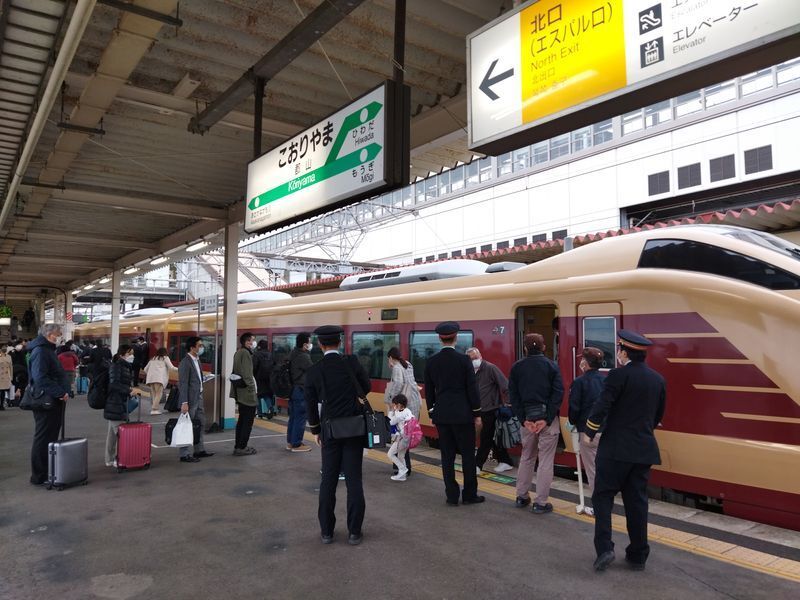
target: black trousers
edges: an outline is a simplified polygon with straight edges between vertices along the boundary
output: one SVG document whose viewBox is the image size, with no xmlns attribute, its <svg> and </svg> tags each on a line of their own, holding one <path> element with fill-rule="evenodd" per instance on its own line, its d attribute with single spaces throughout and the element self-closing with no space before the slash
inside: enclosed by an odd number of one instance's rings
<svg viewBox="0 0 800 600">
<path fill-rule="evenodd" d="M 365 500 L 362 482 L 363 441 L 361 437 L 338 440 L 324 440 L 321 448 L 322 470 L 319 498 L 318 516 L 322 535 L 333 535 L 336 521 L 335 513 L 336 493 L 340 473 L 344 473 L 347 492 L 347 528 L 350 534 L 360 534 L 365 513 Z"/>
<path fill-rule="evenodd" d="M 45 482 L 48 477 L 48 444 L 58 440 L 62 422 L 62 418 L 66 403 L 59 401 L 49 410 L 33 411 L 35 425 L 35 429 L 31 453 L 31 461 L 32 473 L 30 479 L 31 483 L 38 484 Z"/>
<path fill-rule="evenodd" d="M 455 469 L 454 465 L 456 453 L 461 454 L 464 485 L 462 499 L 471 499 L 477 496 L 477 485 L 475 451 L 475 425 L 471 422 L 467 424 L 436 424 L 439 437 L 443 476 L 448 502 L 455 503 L 459 501 L 460 489 L 455 477 Z"/>
<path fill-rule="evenodd" d="M 494 450 L 494 456 L 496 460 L 513 466 L 511 459 L 506 449 L 498 445 L 494 442 L 495 426 L 497 414 L 497 410 L 481 412 L 482 427 L 480 437 L 480 444 L 476 456 L 476 466 L 482 468 L 488 457 L 490 451 Z"/>
<path fill-rule="evenodd" d="M 618 461 L 597 456 L 595 484 L 592 499 L 595 515 L 595 528 L 594 545 L 598 556 L 607 551 L 613 551 L 611 518 L 614 498 L 617 493 L 621 492 L 625 510 L 627 527 L 630 543 L 626 550 L 626 559 L 634 563 L 645 564 L 649 554 L 649 546 L 647 540 L 648 503 L 647 488 L 651 465 Z"/>
<path fill-rule="evenodd" d="M 235 432 L 235 449 L 242 449 L 246 448 L 250 437 L 257 407 L 237 403 L 239 413 L 239 417 L 237 421 Z"/>
</svg>

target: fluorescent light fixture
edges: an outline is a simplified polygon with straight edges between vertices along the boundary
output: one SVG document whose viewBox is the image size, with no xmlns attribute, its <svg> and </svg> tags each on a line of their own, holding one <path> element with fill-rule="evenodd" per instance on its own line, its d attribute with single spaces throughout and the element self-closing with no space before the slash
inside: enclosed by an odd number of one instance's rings
<svg viewBox="0 0 800 600">
<path fill-rule="evenodd" d="M 156 258 L 150 262 L 150 265 L 157 265 L 162 264 L 168 261 L 169 259 L 163 256 L 161 257 Z"/>
<path fill-rule="evenodd" d="M 80 290 L 74 290 L 73 292 L 72 290 L 72 295 L 78 295 L 80 294 Z"/>
<path fill-rule="evenodd" d="M 186 250 L 190 252 L 203 248 L 208 245 L 208 242 L 204 241 L 200 241 L 187 247 Z"/>
<path fill-rule="evenodd" d="M 137 272 L 140 269 L 137 267 L 131 267 L 123 271 L 124 274 L 129 275 Z"/>
<path fill-rule="evenodd" d="M 88 285 L 83 287 L 84 290 L 89 290 L 93 288 L 95 286 L 91 285 Z"/>
<path fill-rule="evenodd" d="M 105 277 L 99 280 L 100 285 L 101 284 L 104 284 L 109 282 L 111 280 L 109 277 Z"/>
</svg>

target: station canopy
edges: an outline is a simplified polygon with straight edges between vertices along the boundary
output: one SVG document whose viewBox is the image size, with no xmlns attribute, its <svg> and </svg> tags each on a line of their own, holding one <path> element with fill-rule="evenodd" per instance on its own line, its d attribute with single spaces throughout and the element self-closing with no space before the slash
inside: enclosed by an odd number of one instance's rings
<svg viewBox="0 0 800 600">
<path fill-rule="evenodd" d="M 116 269 L 145 271 L 164 264 L 222 244 L 224 226 L 243 221 L 247 166 L 254 153 L 254 94 L 241 92 L 253 80 L 251 68 L 268 74 L 263 107 L 261 151 L 266 152 L 391 77 L 393 72 L 395 0 L 157 0 L 113 1 L 7 0 L 0 5 L 0 147 L 0 285 L 50 285 L 69 290 L 94 282 Z M 411 180 L 472 159 L 466 147 L 466 36 L 511 8 L 511 0 L 407 0 L 404 81 L 411 89 Z M 37 128 L 37 109 L 51 107 Z"/>
</svg>

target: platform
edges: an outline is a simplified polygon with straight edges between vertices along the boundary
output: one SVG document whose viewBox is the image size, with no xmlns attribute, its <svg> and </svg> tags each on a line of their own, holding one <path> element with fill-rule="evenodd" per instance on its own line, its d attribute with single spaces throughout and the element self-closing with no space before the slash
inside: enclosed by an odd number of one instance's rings
<svg viewBox="0 0 800 600">
<path fill-rule="evenodd" d="M 447 507 L 435 452 L 418 452 L 413 475 L 406 483 L 391 482 L 389 461 L 381 452 L 369 451 L 363 467 L 367 508 L 363 544 L 354 548 L 345 544 L 345 484 L 339 485 L 336 540 L 332 546 L 321 545 L 316 515 L 319 478 L 319 450 L 297 455 L 286 451 L 283 423 L 256 421 L 251 442 L 259 454 L 243 457 L 232 457 L 232 431 L 207 436 L 207 449 L 217 454 L 196 464 L 178 463 L 176 449 L 154 447 L 152 469 L 119 474 L 102 463 L 106 424 L 100 411 L 89 410 L 83 398 L 76 398 L 68 408 L 68 435 L 90 438 L 90 485 L 58 492 L 28 484 L 32 415 L 14 408 L 0 413 L 0 596 L 9 600 L 110 598 L 115 599 L 311 598 L 592 598 L 637 599 L 796 598 L 800 592 L 800 551 L 797 533 L 758 526 L 713 515 L 706 520 L 689 518 L 688 509 L 655 509 L 651 523 L 651 556 L 645 572 L 631 572 L 621 559 L 627 536 L 615 531 L 618 560 L 605 574 L 593 572 L 592 520 L 575 514 L 570 481 L 559 481 L 554 493 L 555 514 L 537 516 L 513 506 L 514 489 L 502 480 L 480 479 L 479 488 L 488 498 L 483 505 Z M 154 445 L 163 446 L 164 415 L 144 418 L 154 424 Z"/>
</svg>

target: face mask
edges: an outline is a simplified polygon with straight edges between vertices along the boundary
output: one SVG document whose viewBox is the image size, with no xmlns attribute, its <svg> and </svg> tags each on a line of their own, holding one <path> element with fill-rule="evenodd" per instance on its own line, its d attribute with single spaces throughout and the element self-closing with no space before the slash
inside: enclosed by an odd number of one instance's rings
<svg viewBox="0 0 800 600">
<path fill-rule="evenodd" d="M 134 361 L 134 356 L 132 355 L 128 355 L 124 357 L 124 359 L 127 363 L 132 364 Z"/>
<path fill-rule="evenodd" d="M 203 354 L 205 350 L 205 348 L 204 347 L 200 347 L 197 352 L 198 357 L 199 356 Z"/>
<path fill-rule="evenodd" d="M 303 347 L 305 351 L 310 351 L 312 348 L 312 344 L 308 343 L 305 343 Z"/>
<path fill-rule="evenodd" d="M 472 362 L 474 369 L 478 369 L 481 365 L 482 363 L 482 359 L 473 359 Z"/>
<path fill-rule="evenodd" d="M 15 350 L 17 351 L 21 351 L 22 350 L 22 346 L 23 345 L 19 344 L 15 346 Z"/>
<path fill-rule="evenodd" d="M 256 343 L 253 341 L 251 341 L 246 344 L 246 347 L 252 350 L 253 349 L 256 347 Z"/>
</svg>

